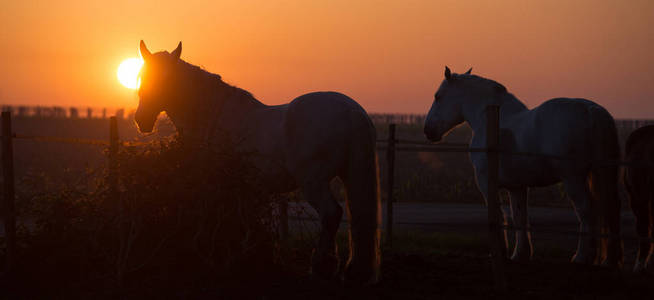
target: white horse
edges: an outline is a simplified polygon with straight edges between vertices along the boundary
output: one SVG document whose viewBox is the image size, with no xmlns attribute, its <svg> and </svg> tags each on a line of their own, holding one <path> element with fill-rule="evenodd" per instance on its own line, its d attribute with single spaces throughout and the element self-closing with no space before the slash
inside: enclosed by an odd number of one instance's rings
<svg viewBox="0 0 654 300">
<path fill-rule="evenodd" d="M 380 227 L 381 219 L 378 166 L 375 148 L 376 133 L 373 124 L 362 107 L 349 97 L 335 92 L 320 92 L 305 94 L 284 105 L 268 106 L 255 99 L 249 92 L 225 83 L 220 76 L 205 71 L 180 59 L 181 43 L 170 53 L 164 51 L 152 54 L 141 40 L 140 51 L 145 63 L 140 73 L 141 83 L 138 93 L 140 100 L 134 118 L 141 132 L 151 132 L 158 115 L 164 110 L 185 139 L 199 145 L 209 145 L 222 142 L 220 133 L 227 133 L 245 149 L 257 151 L 255 163 L 260 171 L 262 181 L 271 192 L 288 192 L 299 187 L 310 204 L 318 213 L 321 221 L 321 234 L 312 259 L 312 272 L 322 277 L 333 278 L 338 272 L 338 258 L 335 236 L 341 221 L 343 210 L 331 193 L 329 182 L 338 176 L 346 187 L 348 215 L 350 223 L 349 237 L 350 243 L 349 259 L 344 274 L 345 281 L 355 283 L 374 283 L 379 279 L 380 256 Z"/>
<path fill-rule="evenodd" d="M 437 142 L 452 129 L 466 121 L 474 131 L 470 147 L 486 147 L 486 119 L 485 110 L 488 105 L 500 105 L 500 153 L 499 186 L 509 191 L 511 215 L 516 231 L 516 241 L 512 259 L 524 261 L 532 258 L 533 250 L 529 228 L 527 209 L 528 187 L 538 187 L 563 182 L 566 191 L 573 204 L 580 223 L 580 236 L 577 251 L 571 261 L 590 265 L 604 258 L 604 264 L 619 265 L 622 261 L 622 246 L 619 238 L 620 202 L 617 193 L 618 167 L 591 163 L 600 160 L 619 160 L 620 154 L 616 128 L 612 116 L 600 105 L 585 99 L 558 98 L 549 100 L 530 110 L 503 86 L 495 81 L 470 74 L 470 70 L 464 74 L 452 74 L 446 66 L 444 79 L 435 95 L 435 99 L 427 116 L 424 131 L 429 140 Z M 470 153 L 479 189 L 487 199 L 487 157 L 485 153 Z M 511 155 L 506 152 L 523 152 L 579 158 L 578 160 L 564 160 L 535 156 Z M 599 247 L 597 236 L 601 232 L 609 235 L 607 247 Z"/>
</svg>

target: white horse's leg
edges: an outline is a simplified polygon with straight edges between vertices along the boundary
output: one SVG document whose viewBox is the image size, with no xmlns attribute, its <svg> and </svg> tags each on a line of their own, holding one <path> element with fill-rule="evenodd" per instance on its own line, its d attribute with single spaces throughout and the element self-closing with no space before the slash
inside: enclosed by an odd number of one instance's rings
<svg viewBox="0 0 654 300">
<path fill-rule="evenodd" d="M 598 243 L 595 235 L 599 234 L 598 227 L 598 215 L 592 206 L 590 193 L 587 178 L 580 176 L 579 177 L 569 178 L 563 181 L 566 191 L 574 206 L 580 225 L 579 229 L 580 235 L 576 254 L 572 257 L 572 262 L 583 264 L 594 264 L 597 256 Z"/>
<path fill-rule="evenodd" d="M 341 221 L 343 211 L 341 207 L 335 199 L 330 189 L 329 181 L 314 181 L 303 184 L 302 189 L 304 196 L 311 206 L 318 212 L 321 224 L 321 231 L 317 247 L 312 256 L 312 273 L 324 278 L 329 279 L 334 278 L 338 270 L 339 263 L 337 246 L 335 241 L 335 237 Z"/>
<path fill-rule="evenodd" d="M 510 196 L 511 211 L 513 224 L 517 229 L 515 231 L 515 246 L 514 251 L 511 257 L 512 260 L 521 261 L 527 261 L 531 259 L 533 255 L 533 247 L 531 239 L 531 234 L 527 230 L 529 225 L 527 208 L 528 188 L 518 188 L 509 190 Z"/>
<path fill-rule="evenodd" d="M 488 189 L 487 178 L 484 172 L 480 171 L 475 167 L 475 170 L 477 185 L 482 195 L 488 208 Z M 503 229 L 503 236 L 504 241 L 500 241 L 504 244 L 503 245 L 500 250 L 502 251 L 501 256 L 506 258 L 507 253 L 507 249 L 509 246 L 507 238 L 507 231 Z M 507 220 L 508 214 L 505 209 L 500 206 L 499 208 L 502 215 L 504 219 L 504 225 L 507 225 Z"/>
</svg>

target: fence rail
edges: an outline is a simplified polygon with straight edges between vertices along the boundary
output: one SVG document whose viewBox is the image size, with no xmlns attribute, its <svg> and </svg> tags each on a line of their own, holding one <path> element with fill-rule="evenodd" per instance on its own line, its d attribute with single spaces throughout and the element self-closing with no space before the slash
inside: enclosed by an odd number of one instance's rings
<svg viewBox="0 0 654 300">
<path fill-rule="evenodd" d="M 65 107 L 61 106 L 35 105 L 18 105 L 0 104 L 2 111 L 9 111 L 16 117 L 32 117 L 55 118 L 70 118 L 74 119 L 79 118 L 96 118 L 107 119 L 111 116 L 115 116 L 119 119 L 128 118 L 134 113 L 133 109 L 118 108 L 109 108 L 82 106 Z M 377 124 L 394 124 L 422 126 L 426 118 L 426 114 L 376 113 L 370 113 L 369 115 L 372 121 Z M 650 119 L 616 119 L 616 126 L 621 129 L 634 129 L 648 125 L 654 124 L 654 120 Z"/>
</svg>

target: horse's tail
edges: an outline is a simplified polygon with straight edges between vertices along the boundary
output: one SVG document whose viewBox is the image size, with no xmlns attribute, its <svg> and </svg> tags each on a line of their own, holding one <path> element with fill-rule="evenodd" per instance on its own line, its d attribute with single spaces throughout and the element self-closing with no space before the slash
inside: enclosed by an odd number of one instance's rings
<svg viewBox="0 0 654 300">
<path fill-rule="evenodd" d="M 374 126 L 364 111 L 355 110 L 350 112 L 351 132 L 350 131 L 349 155 L 347 167 L 342 177 L 347 191 L 347 213 L 350 225 L 349 235 L 350 251 L 349 259 L 345 272 L 345 282 L 364 284 L 369 283 L 376 283 L 379 279 L 381 258 L 380 239 L 381 211 L 378 161 L 376 151 L 376 135 Z"/>
<path fill-rule="evenodd" d="M 590 109 L 592 124 L 593 151 L 593 163 L 591 171 L 591 192 L 596 202 L 599 214 L 599 223 L 602 234 L 608 235 L 608 239 L 602 239 L 602 257 L 605 264 L 621 266 L 623 262 L 623 251 L 620 236 L 620 226 L 621 202 L 618 194 L 619 174 L 619 167 L 614 163 L 620 159 L 620 149 L 617 130 L 613 117 L 602 107 L 596 106 Z"/>
</svg>

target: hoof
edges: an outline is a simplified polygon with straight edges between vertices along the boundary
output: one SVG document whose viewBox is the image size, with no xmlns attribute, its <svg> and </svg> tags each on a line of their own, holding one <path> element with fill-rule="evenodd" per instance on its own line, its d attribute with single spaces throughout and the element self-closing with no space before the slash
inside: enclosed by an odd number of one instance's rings
<svg viewBox="0 0 654 300">
<path fill-rule="evenodd" d="M 646 273 L 646 268 L 644 263 L 636 261 L 634 265 L 633 272 L 638 273 Z"/>
<path fill-rule="evenodd" d="M 346 266 L 343 278 L 344 285 L 349 286 L 362 286 L 373 285 L 379 282 L 379 277 L 377 273 L 371 266 L 367 266 L 355 263 L 351 263 L 347 266 Z"/>
<path fill-rule="evenodd" d="M 331 280 L 335 278 L 338 272 L 339 264 L 339 257 L 335 254 L 317 256 L 315 250 L 311 260 L 312 261 L 311 274 L 321 279 Z"/>
<path fill-rule="evenodd" d="M 511 261 L 522 263 L 528 262 L 532 259 L 531 255 L 521 254 L 515 253 L 514 251 L 514 253 L 510 258 Z"/>
<path fill-rule="evenodd" d="M 622 269 L 623 264 L 622 260 L 618 258 L 608 258 L 604 260 L 601 265 L 605 267 L 612 268 Z"/>
<path fill-rule="evenodd" d="M 575 254 L 571 260 L 572 263 L 583 265 L 591 265 L 595 264 L 595 258 L 591 256 L 585 256 L 577 254 Z"/>
</svg>

